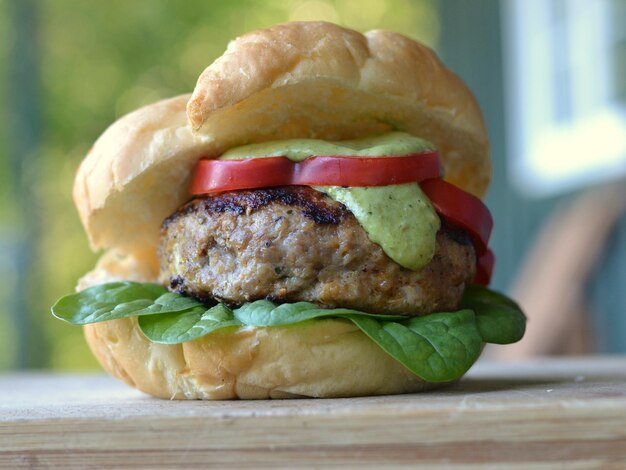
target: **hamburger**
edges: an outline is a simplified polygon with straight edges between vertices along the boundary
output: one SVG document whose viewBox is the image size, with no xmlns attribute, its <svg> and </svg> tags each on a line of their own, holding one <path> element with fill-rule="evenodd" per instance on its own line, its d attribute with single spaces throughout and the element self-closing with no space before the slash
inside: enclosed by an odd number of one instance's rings
<svg viewBox="0 0 626 470">
<path fill-rule="evenodd" d="M 487 288 L 494 260 L 488 245 L 492 217 L 480 200 L 490 180 L 489 146 L 485 124 L 473 94 L 425 45 L 388 31 L 357 32 L 329 23 L 299 21 L 252 32 L 232 41 L 224 54 L 202 72 L 193 93 L 154 103 L 122 117 L 103 133 L 82 163 L 75 178 L 74 199 L 93 250 L 105 250 L 94 270 L 80 280 L 76 292 L 62 298 L 51 308 L 54 316 L 83 327 L 90 348 L 108 373 L 156 397 L 180 399 L 250 399 L 304 397 L 343 397 L 418 392 L 457 381 L 476 361 L 486 343 L 507 344 L 522 338 L 526 319 L 514 301 Z"/>
</svg>

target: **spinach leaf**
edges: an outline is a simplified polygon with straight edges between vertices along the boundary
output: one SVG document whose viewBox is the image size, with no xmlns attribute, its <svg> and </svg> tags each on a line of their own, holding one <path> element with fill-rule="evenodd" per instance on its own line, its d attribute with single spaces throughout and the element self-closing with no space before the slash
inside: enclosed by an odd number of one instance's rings
<svg viewBox="0 0 626 470">
<path fill-rule="evenodd" d="M 55 317 L 73 324 L 80 325 L 133 316 L 185 311 L 193 308 L 202 307 L 202 304 L 193 299 L 170 292 L 159 284 L 124 281 L 97 285 L 86 289 L 80 292 L 67 295 L 58 300 L 52 308 L 52 312 Z"/>
<path fill-rule="evenodd" d="M 194 309 L 180 313 L 168 313 L 157 315 L 140 316 L 138 320 L 139 326 L 146 337 L 153 342 L 165 344 L 176 344 L 197 339 L 219 329 L 234 326 L 244 326 L 239 320 L 234 317 L 232 310 L 222 304 L 219 304 L 209 309 Z"/>
<path fill-rule="evenodd" d="M 404 322 L 386 322 L 358 315 L 346 316 L 351 320 L 368 336 L 389 354 L 422 379 L 435 382 L 449 381 L 461 377 L 479 357 L 481 351 L 482 339 L 477 329 L 474 314 L 470 309 L 454 312 L 436 313 L 421 317 L 416 317 Z"/>
<path fill-rule="evenodd" d="M 307 302 L 300 302 L 277 305 L 267 300 L 260 300 L 245 304 L 241 307 L 234 310 L 234 316 L 244 324 L 250 326 L 259 326 L 257 327 L 288 325 L 322 317 L 337 317 L 347 315 L 356 315 L 365 316 L 382 320 L 392 320 L 405 319 L 407 317 L 370 314 L 355 310 L 342 308 L 330 309 L 323 309 L 314 304 Z"/>
<path fill-rule="evenodd" d="M 479 304 L 475 304 L 474 309 L 476 316 L 476 324 L 483 340 L 488 343 L 499 344 L 510 344 L 518 341 L 524 336 L 526 325 L 526 318 L 522 312 L 518 309 L 513 308 L 507 305 Z"/>
<path fill-rule="evenodd" d="M 484 304 L 489 304 L 506 305 L 519 310 L 521 310 L 517 303 L 505 295 L 481 285 L 477 285 L 473 284 L 466 287 L 461 302 L 461 308 L 472 308 L 472 305 L 477 303 Z"/>
<path fill-rule="evenodd" d="M 476 324 L 484 342 L 496 344 L 509 344 L 520 340 L 524 336 L 526 325 L 526 318 L 517 303 L 502 294 L 482 286 L 475 285 L 466 289 L 461 303 L 462 307 L 472 309 L 476 315 Z"/>
</svg>

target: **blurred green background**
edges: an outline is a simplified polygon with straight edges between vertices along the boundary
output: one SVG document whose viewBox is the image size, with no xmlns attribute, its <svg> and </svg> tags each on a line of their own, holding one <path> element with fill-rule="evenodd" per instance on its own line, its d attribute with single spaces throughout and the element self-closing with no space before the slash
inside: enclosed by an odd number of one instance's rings
<svg viewBox="0 0 626 470">
<path fill-rule="evenodd" d="M 229 40 L 249 30 L 291 20 L 327 19 L 362 30 L 384 28 L 398 31 L 434 45 L 438 36 L 438 16 L 433 2 L 403 0 L 287 1 L 233 0 L 139 1 L 117 0 L 99 2 L 76 0 L 0 0 L 0 87 L 4 91 L 0 131 L 0 241 L 2 245 L 2 278 L 0 285 L 0 369 L 36 367 L 69 369 L 97 367 L 82 338 L 82 330 L 62 323 L 49 315 L 49 306 L 61 295 L 73 290 L 78 278 L 92 268 L 97 256 L 90 252 L 71 199 L 72 180 L 77 166 L 99 134 L 115 119 L 142 105 L 164 98 L 191 91 L 200 72 L 223 52 Z"/>
<path fill-rule="evenodd" d="M 495 181 L 488 200 L 498 224 L 493 243 L 499 258 L 494 286 L 507 290 L 544 218 L 560 203 L 575 194 L 574 190 L 533 200 L 523 195 L 510 184 L 508 176 L 505 114 L 507 71 L 502 33 L 505 4 L 496 0 L 268 0 L 105 1 L 61 0 L 0 0 L 0 136 L 0 369 L 31 368 L 86 369 L 97 367 L 83 340 L 81 330 L 53 319 L 48 308 L 58 297 L 73 290 L 78 278 L 91 269 L 98 256 L 90 252 L 70 196 L 75 169 L 97 136 L 115 119 L 144 104 L 192 90 L 201 71 L 223 52 L 229 40 L 252 29 L 290 20 L 329 20 L 363 31 L 375 28 L 390 29 L 415 38 L 433 47 L 474 89 L 485 113 L 493 143 Z M 625 281 L 624 267 L 619 267 L 618 282 Z M 625 308 L 624 296 L 617 300 L 619 309 Z"/>
</svg>

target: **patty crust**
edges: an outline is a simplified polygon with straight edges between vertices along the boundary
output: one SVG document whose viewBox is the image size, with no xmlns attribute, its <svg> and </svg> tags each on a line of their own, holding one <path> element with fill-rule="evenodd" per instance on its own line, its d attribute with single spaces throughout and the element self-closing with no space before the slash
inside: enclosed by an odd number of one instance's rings
<svg viewBox="0 0 626 470">
<path fill-rule="evenodd" d="M 183 206 L 164 221 L 161 231 L 160 255 L 160 281 L 174 291 L 206 301 L 214 299 L 233 305 L 264 298 L 279 302 L 309 301 L 326 308 L 344 307 L 372 313 L 416 316 L 433 312 L 455 310 L 466 286 L 473 278 L 475 271 L 475 253 L 467 233 L 443 224 L 437 235 L 437 247 L 433 259 L 422 270 L 414 271 L 402 267 L 388 257 L 379 245 L 371 241 L 349 209 L 324 194 L 308 187 L 288 187 L 236 191 L 195 198 Z"/>
</svg>

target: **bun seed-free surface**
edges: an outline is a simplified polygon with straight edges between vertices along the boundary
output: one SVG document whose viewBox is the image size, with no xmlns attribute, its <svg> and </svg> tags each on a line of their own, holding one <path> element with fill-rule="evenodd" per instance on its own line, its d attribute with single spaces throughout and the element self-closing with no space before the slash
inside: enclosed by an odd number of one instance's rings
<svg viewBox="0 0 626 470">
<path fill-rule="evenodd" d="M 158 275 L 157 247 L 161 222 L 189 199 L 188 186 L 195 163 L 202 158 L 215 158 L 232 147 L 250 143 L 293 138 L 349 139 L 398 130 L 433 141 L 441 156 L 446 179 L 477 196 L 484 196 L 490 177 L 489 146 L 484 122 L 474 96 L 455 74 L 448 70 L 430 49 L 402 35 L 384 31 L 373 31 L 363 34 L 325 22 L 285 24 L 249 33 L 231 42 L 224 54 L 203 71 L 192 94 L 167 99 L 132 112 L 112 124 L 95 143 L 77 172 L 73 197 L 93 249 L 107 249 L 96 269 L 81 280 L 79 288 L 118 279 L 155 281 Z M 341 319 L 327 319 L 289 327 L 227 329 L 189 343 L 168 346 L 149 342 L 141 333 L 134 318 L 86 325 L 85 334 L 90 347 L 107 371 L 141 390 L 165 398 L 255 398 L 305 396 L 351 396 L 413 392 L 442 385 L 425 383 L 389 356 L 354 325 Z"/>
</svg>

